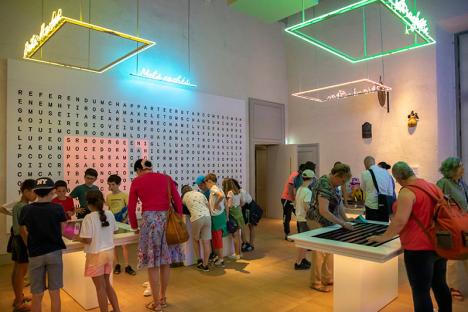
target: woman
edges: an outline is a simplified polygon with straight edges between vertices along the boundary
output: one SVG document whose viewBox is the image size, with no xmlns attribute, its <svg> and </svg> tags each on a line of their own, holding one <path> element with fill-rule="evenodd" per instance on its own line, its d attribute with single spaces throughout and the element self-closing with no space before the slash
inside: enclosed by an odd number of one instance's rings
<svg viewBox="0 0 468 312">
<path fill-rule="evenodd" d="M 316 229 L 322 227 L 338 224 L 349 231 L 353 229 L 351 224 L 346 222 L 351 221 L 345 214 L 343 205 L 339 194 L 337 188 L 342 185 L 351 178 L 351 171 L 348 165 L 341 163 L 336 163 L 330 173 L 319 178 L 313 190 L 312 206 L 308 214 L 308 224 L 310 229 Z M 332 254 L 315 251 L 312 254 L 311 277 L 311 288 L 323 292 L 328 292 L 332 290 L 333 278 L 333 256 Z"/>
<path fill-rule="evenodd" d="M 415 176 L 413 170 L 404 162 L 397 162 L 392 168 L 392 173 L 397 182 L 402 186 L 398 196 L 392 221 L 384 234 L 368 237 L 369 241 L 383 243 L 399 235 L 404 254 L 404 262 L 412 292 L 414 311 L 421 312 L 434 311 L 430 292 L 433 291 L 440 312 L 451 312 L 452 299 L 446 281 L 446 266 L 447 260 L 437 255 L 432 241 L 417 222 L 421 223 L 425 228 L 429 227 L 432 221 L 434 210 L 434 202 L 425 192 L 441 195 L 441 191 L 435 185 Z"/>
<path fill-rule="evenodd" d="M 227 178 L 222 181 L 223 191 L 226 195 L 226 201 L 225 205 L 227 214 L 230 218 L 234 219 L 239 227 L 233 234 L 235 252 L 230 258 L 234 260 L 239 260 L 241 257 L 241 238 L 240 231 L 244 232 L 245 226 L 244 219 L 242 213 L 242 207 L 244 203 L 239 189 L 231 178 Z"/>
<path fill-rule="evenodd" d="M 443 176 L 437 183 L 437 186 L 442 189 L 443 193 L 449 197 L 458 204 L 458 206 L 468 212 L 468 188 L 462 179 L 464 172 L 464 168 L 463 164 L 459 158 L 450 157 L 442 162 L 440 170 Z M 447 276 L 447 282 L 450 288 L 452 296 L 455 300 L 463 301 L 468 294 L 468 260 L 462 260 L 458 261 L 448 261 Z"/>
<path fill-rule="evenodd" d="M 172 201 L 177 213 L 182 214 L 182 202 L 173 181 L 168 175 L 152 172 L 152 165 L 150 161 L 139 159 L 134 163 L 134 170 L 138 176 L 132 182 L 130 189 L 128 208 L 128 216 L 132 229 L 138 230 L 138 225 L 136 217 L 136 206 L 138 198 L 142 204 L 142 217 L 143 221 L 141 225 L 138 252 L 138 267 L 148 267 L 148 275 L 154 301 L 145 306 L 152 311 L 160 311 L 167 305 L 166 300 L 166 291 L 169 280 L 169 265 L 173 262 L 179 262 L 183 261 L 183 253 L 178 245 L 168 246 L 166 240 L 166 234 L 167 212 Z"/>
</svg>

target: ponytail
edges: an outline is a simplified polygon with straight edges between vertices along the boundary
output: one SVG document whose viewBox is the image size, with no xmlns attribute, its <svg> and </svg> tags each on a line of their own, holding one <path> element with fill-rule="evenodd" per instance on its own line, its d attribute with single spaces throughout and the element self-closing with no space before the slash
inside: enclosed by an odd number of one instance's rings
<svg viewBox="0 0 468 312">
<path fill-rule="evenodd" d="M 102 227 L 106 227 L 109 226 L 109 221 L 108 223 L 107 217 L 104 210 L 103 211 L 104 201 L 103 194 L 98 190 L 89 190 L 86 195 L 86 199 L 88 203 L 88 205 L 92 205 L 95 209 L 96 208 L 99 214 Z"/>
</svg>

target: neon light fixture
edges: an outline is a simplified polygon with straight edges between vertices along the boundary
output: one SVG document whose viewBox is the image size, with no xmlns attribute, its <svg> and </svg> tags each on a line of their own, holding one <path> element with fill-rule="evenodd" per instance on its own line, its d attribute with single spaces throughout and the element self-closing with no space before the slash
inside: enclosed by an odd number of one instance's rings
<svg viewBox="0 0 468 312">
<path fill-rule="evenodd" d="M 392 90 L 392 88 L 388 86 L 382 84 L 368 79 L 362 79 L 348 82 L 319 88 L 295 93 L 291 94 L 293 96 L 318 102 L 325 102 L 329 101 L 342 99 L 355 96 L 368 94 L 377 92 L 382 91 L 387 92 Z"/>
<path fill-rule="evenodd" d="M 174 84 L 184 86 L 192 87 L 196 87 L 198 85 L 192 84 L 190 80 L 180 75 L 176 77 L 171 76 L 163 75 L 157 71 L 152 71 L 148 69 L 144 68 L 139 72 L 141 73 L 137 74 L 129 74 L 133 76 L 134 76 L 153 80 L 165 83 Z"/>
<path fill-rule="evenodd" d="M 47 26 L 43 22 L 39 34 L 34 34 L 25 44 L 23 58 L 27 60 L 82 70 L 95 73 L 102 73 L 131 57 L 147 49 L 155 44 L 155 42 L 120 32 L 99 26 L 63 16 L 61 8 L 53 12 L 51 20 Z M 114 60 L 110 63 L 99 68 L 93 68 L 76 65 L 33 58 L 34 56 L 45 43 L 50 39 L 67 23 L 92 30 L 115 36 L 143 44 L 141 45 L 137 45 L 137 48 Z"/>
<path fill-rule="evenodd" d="M 309 44 L 316 46 L 341 58 L 352 63 L 356 63 L 370 60 L 418 48 L 429 45 L 434 44 L 435 40 L 430 36 L 428 24 L 427 20 L 421 17 L 419 10 L 416 14 L 409 10 L 405 0 L 362 0 L 357 2 L 317 17 L 286 28 L 285 31 L 290 34 L 303 40 Z M 363 56 L 355 57 L 350 55 L 306 33 L 307 27 L 325 21 L 329 19 L 366 6 L 374 4 L 381 4 L 385 7 L 396 17 L 400 20 L 405 27 L 405 34 L 408 35 L 411 33 L 415 35 L 419 35 L 422 41 L 417 43 L 416 39 L 413 44 L 403 47 L 372 54 L 367 54 L 367 38 L 365 17 L 363 17 L 363 29 L 364 33 L 363 52 Z"/>
</svg>

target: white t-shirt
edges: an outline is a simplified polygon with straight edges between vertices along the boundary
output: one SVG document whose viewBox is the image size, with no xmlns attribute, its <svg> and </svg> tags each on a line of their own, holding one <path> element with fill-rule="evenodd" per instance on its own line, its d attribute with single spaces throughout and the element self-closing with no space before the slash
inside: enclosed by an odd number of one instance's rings
<svg viewBox="0 0 468 312">
<path fill-rule="evenodd" d="M 296 218 L 298 222 L 305 222 L 306 220 L 306 213 L 309 208 L 310 203 L 312 198 L 312 192 L 308 187 L 304 187 L 302 186 L 297 189 L 296 194 L 295 202 Z"/>
<path fill-rule="evenodd" d="M 205 196 L 205 195 L 197 191 L 190 191 L 185 193 L 183 197 L 183 204 L 187 207 L 190 212 L 190 221 L 193 222 L 205 216 L 210 216 L 210 211 L 208 205 L 208 201 Z"/>
<path fill-rule="evenodd" d="M 244 203 L 245 204 L 250 204 L 252 201 L 253 200 L 251 196 L 246 190 L 242 189 L 240 189 L 240 192 L 242 200 Z"/>
<path fill-rule="evenodd" d="M 84 251 L 86 253 L 96 253 L 114 248 L 114 231 L 118 230 L 115 220 L 114 216 L 112 212 L 106 209 L 105 213 L 110 226 L 102 227 L 99 214 L 97 211 L 94 211 L 85 216 L 81 226 L 80 237 L 85 238 L 90 238 L 92 239 L 90 244 L 85 244 Z"/>
<path fill-rule="evenodd" d="M 365 194 L 365 206 L 366 206 L 372 209 L 378 209 L 378 194 L 373 182 L 373 179 L 368 169 L 362 173 L 361 178 L 361 188 Z M 392 178 L 386 170 L 375 165 L 372 165 L 370 168 L 374 173 L 380 193 L 385 195 L 392 196 L 394 193 L 394 183 Z"/>
<path fill-rule="evenodd" d="M 227 198 L 231 198 L 232 200 L 232 207 L 240 207 L 241 205 L 241 194 L 234 194 L 233 191 L 228 191 Z"/>
<path fill-rule="evenodd" d="M 224 200 L 223 200 L 219 203 L 219 207 L 218 210 L 214 210 L 215 204 L 215 203 L 218 199 L 217 193 L 220 192 L 224 195 L 224 192 L 215 185 L 213 185 L 210 190 L 209 205 L 210 211 L 212 216 L 217 216 L 221 214 L 225 209 L 224 204 Z"/>
</svg>

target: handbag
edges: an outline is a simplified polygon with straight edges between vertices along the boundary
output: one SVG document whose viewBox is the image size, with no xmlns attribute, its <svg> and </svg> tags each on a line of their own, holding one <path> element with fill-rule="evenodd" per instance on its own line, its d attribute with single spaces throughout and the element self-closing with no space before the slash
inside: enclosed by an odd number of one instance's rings
<svg viewBox="0 0 468 312">
<path fill-rule="evenodd" d="M 183 218 L 176 213 L 173 206 L 172 201 L 172 196 L 170 184 L 172 182 L 168 176 L 168 192 L 169 206 L 166 227 L 166 240 L 168 245 L 173 245 L 180 244 L 186 242 L 189 238 L 189 234 L 186 227 L 185 223 L 183 222 Z"/>
<path fill-rule="evenodd" d="M 229 233 L 232 234 L 236 232 L 239 228 L 239 226 L 235 219 L 229 216 L 227 219 L 227 221 L 226 226 Z"/>
<path fill-rule="evenodd" d="M 374 187 L 375 187 L 378 194 L 378 209 L 385 212 L 388 216 L 389 215 L 393 214 L 392 207 L 396 199 L 392 196 L 383 194 L 380 193 L 374 172 L 370 168 L 369 171 L 373 181 Z"/>
</svg>

